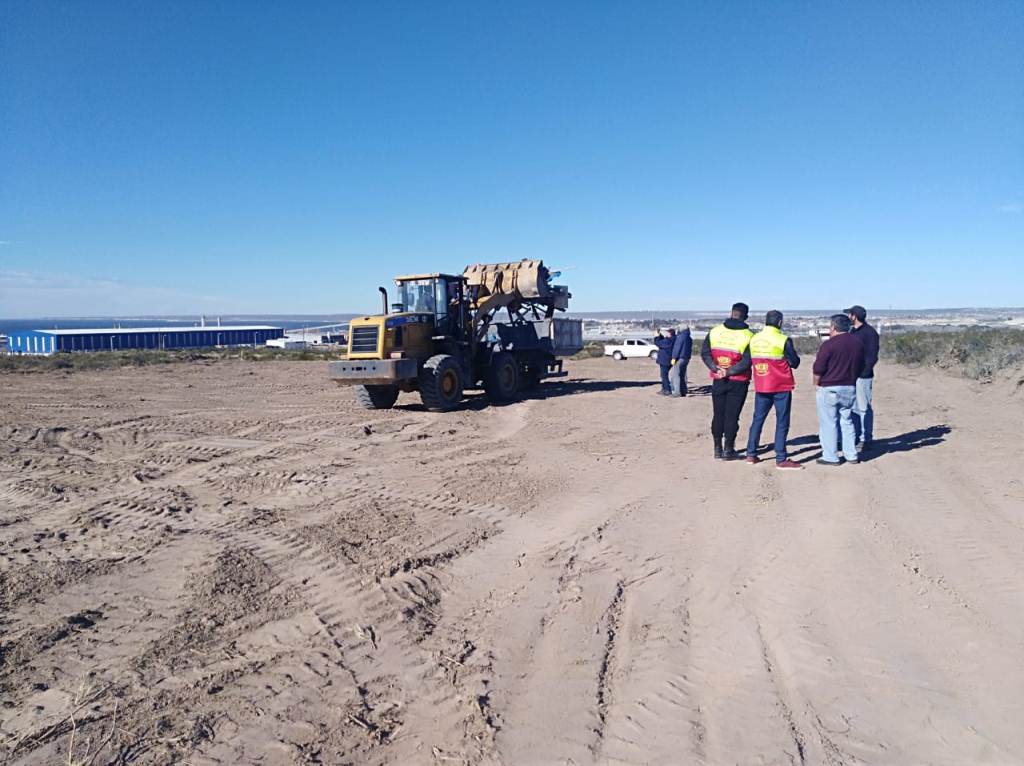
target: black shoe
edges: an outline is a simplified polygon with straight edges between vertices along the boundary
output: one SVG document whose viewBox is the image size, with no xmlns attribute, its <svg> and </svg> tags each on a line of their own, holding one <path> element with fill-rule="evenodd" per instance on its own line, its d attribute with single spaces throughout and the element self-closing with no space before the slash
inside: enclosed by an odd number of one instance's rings
<svg viewBox="0 0 1024 766">
<path fill-rule="evenodd" d="M 722 437 L 714 438 L 714 459 L 719 460 L 724 459 L 723 448 L 723 442 Z"/>
<path fill-rule="evenodd" d="M 842 465 L 841 461 L 833 462 L 827 461 L 819 457 L 815 462 L 819 465 L 830 467 L 838 467 Z"/>
<path fill-rule="evenodd" d="M 743 457 L 735 450 L 735 439 L 726 439 L 723 452 L 723 459 L 728 460 L 738 460 Z"/>
</svg>

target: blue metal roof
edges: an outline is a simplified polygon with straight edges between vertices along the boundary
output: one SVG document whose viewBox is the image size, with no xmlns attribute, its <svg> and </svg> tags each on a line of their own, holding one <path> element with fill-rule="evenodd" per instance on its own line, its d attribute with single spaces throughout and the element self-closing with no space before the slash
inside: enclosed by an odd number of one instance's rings
<svg viewBox="0 0 1024 766">
<path fill-rule="evenodd" d="M 220 326 L 153 327 L 103 328 L 49 329 L 32 330 L 27 332 L 36 332 L 51 335 L 83 335 L 106 334 L 149 333 L 158 332 L 163 333 L 186 332 L 214 332 L 227 330 L 236 331 L 261 330 L 279 330 L 283 328 L 273 326 L 255 325 L 218 325 Z"/>
</svg>

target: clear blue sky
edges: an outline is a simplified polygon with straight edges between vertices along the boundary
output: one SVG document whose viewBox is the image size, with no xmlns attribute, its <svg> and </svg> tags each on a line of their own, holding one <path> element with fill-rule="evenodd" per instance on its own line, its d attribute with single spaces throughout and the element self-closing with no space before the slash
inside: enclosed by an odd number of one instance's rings
<svg viewBox="0 0 1024 766">
<path fill-rule="evenodd" d="M 711 309 L 742 299 L 760 308 L 920 307 L 1024 304 L 1024 3 L 1020 2 L 355 2 L 61 2 L 5 0 L 0 10 L 0 315 L 229 312 L 343 312 L 376 308 L 376 285 L 412 270 L 459 270 L 470 262 L 536 257 L 565 269 L 577 310 Z"/>
</svg>

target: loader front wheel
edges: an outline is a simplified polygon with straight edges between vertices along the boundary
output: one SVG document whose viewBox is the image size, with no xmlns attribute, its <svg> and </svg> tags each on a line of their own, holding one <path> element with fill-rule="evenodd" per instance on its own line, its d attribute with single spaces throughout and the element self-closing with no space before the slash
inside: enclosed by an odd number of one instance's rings
<svg viewBox="0 0 1024 766">
<path fill-rule="evenodd" d="M 432 357 L 425 362 L 419 376 L 419 387 L 421 399 L 426 409 L 434 411 L 449 411 L 457 407 L 462 398 L 464 385 L 460 366 L 454 356 L 441 354 Z"/>
<path fill-rule="evenodd" d="M 491 401 L 502 402 L 512 399 L 519 387 L 519 366 L 515 357 L 507 352 L 501 352 L 494 355 L 485 376 L 484 383 L 485 391 Z"/>
<path fill-rule="evenodd" d="M 355 390 L 355 396 L 359 405 L 366 409 L 389 409 L 393 407 L 399 395 L 399 390 L 397 386 L 389 385 L 368 385 L 364 386 L 357 386 Z"/>
</svg>

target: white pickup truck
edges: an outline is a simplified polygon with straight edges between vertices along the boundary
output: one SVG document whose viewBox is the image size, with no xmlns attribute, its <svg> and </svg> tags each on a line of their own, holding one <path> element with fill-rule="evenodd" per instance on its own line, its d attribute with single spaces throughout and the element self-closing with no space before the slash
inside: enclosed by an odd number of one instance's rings
<svg viewBox="0 0 1024 766">
<path fill-rule="evenodd" d="M 621 344 L 610 344 L 604 346 L 604 356 L 610 356 L 619 361 L 631 358 L 648 358 L 655 359 L 657 355 L 658 349 L 652 342 L 642 339 L 625 339 Z"/>
</svg>

